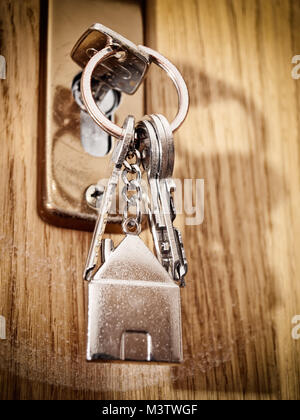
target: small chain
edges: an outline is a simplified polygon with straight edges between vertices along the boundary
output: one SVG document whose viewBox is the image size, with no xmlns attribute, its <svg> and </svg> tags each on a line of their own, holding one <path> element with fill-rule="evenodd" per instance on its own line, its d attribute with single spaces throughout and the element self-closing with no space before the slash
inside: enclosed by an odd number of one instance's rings
<svg viewBox="0 0 300 420">
<path fill-rule="evenodd" d="M 123 217 L 123 222 L 122 226 L 124 233 L 137 235 L 141 232 L 142 212 L 142 192 L 141 181 L 142 175 L 140 167 L 141 159 L 141 153 L 136 149 L 129 152 L 123 163 L 125 168 L 122 172 L 122 179 L 125 185 L 122 190 L 122 196 L 125 202 Z M 135 216 L 129 216 L 129 211 L 133 206 L 135 209 Z M 134 161 L 133 164 L 129 162 Z"/>
</svg>

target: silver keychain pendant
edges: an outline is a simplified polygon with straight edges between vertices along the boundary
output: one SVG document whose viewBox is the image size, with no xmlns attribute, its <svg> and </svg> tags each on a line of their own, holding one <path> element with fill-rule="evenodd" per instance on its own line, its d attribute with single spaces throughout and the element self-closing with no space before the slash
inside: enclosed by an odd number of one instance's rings
<svg viewBox="0 0 300 420">
<path fill-rule="evenodd" d="M 181 318 L 180 301 L 180 289 L 172 280 L 169 275 L 138 235 L 128 233 L 116 249 L 110 251 L 102 265 L 89 284 L 89 304 L 87 360 L 94 360 L 102 359 L 107 360 L 173 362 L 182 362 Z"/>
</svg>

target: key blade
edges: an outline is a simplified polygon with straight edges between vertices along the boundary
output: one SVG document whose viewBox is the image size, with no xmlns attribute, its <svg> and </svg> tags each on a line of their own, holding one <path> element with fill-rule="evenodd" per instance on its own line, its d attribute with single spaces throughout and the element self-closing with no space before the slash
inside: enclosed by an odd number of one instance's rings
<svg viewBox="0 0 300 420">
<path fill-rule="evenodd" d="M 119 171 L 114 168 L 112 175 L 109 180 L 106 188 L 102 198 L 98 216 L 89 251 L 83 275 L 84 279 L 90 281 L 92 276 L 93 271 L 96 266 L 98 260 L 101 244 L 101 240 L 105 229 L 110 208 L 111 208 L 112 200 L 118 181 L 119 175 Z"/>
<path fill-rule="evenodd" d="M 162 207 L 162 213 L 164 217 L 168 240 L 170 247 L 171 259 L 170 264 L 171 262 L 171 271 L 173 278 L 175 278 L 176 268 L 180 263 L 180 259 L 178 251 L 173 224 L 171 217 L 171 210 L 170 205 L 169 194 L 166 179 L 163 179 L 159 181 L 160 187 L 160 196 Z"/>
<path fill-rule="evenodd" d="M 100 206 L 98 217 L 92 239 L 83 275 L 84 279 L 90 281 L 92 278 L 94 270 L 97 264 L 100 251 L 102 237 L 104 233 L 113 198 L 118 182 L 122 167 L 122 164 L 126 156 L 130 146 L 134 138 L 135 119 L 129 115 L 125 120 L 123 126 L 124 132 L 123 139 L 116 144 L 112 156 L 112 163 L 114 164 L 113 171 L 103 195 Z"/>
</svg>

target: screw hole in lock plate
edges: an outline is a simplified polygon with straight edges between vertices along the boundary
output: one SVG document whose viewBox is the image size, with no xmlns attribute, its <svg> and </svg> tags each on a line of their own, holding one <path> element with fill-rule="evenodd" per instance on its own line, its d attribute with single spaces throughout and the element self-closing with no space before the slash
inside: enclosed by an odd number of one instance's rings
<svg viewBox="0 0 300 420">
<path fill-rule="evenodd" d="M 89 27 L 93 21 L 100 20 L 103 24 L 116 29 L 136 44 L 144 44 L 144 34 L 141 10 L 139 3 L 133 4 L 130 0 L 118 3 L 118 11 L 106 0 L 72 0 L 72 8 L 69 1 L 61 0 L 41 1 L 40 74 L 40 83 L 38 151 L 38 184 L 37 197 L 39 214 L 44 221 L 57 226 L 75 229 L 93 231 L 98 212 L 86 202 L 86 192 L 90 185 L 97 185 L 99 180 L 108 180 L 112 144 L 107 144 L 99 154 L 105 155 L 97 157 L 93 146 L 82 145 L 80 131 L 80 109 L 73 97 L 71 85 L 80 68 L 69 56 L 76 41 L 85 29 Z M 117 124 L 122 124 L 128 114 L 135 115 L 138 120 L 145 114 L 144 103 L 144 90 L 142 85 L 134 95 L 123 95 L 115 117 Z M 109 214 L 107 230 L 121 232 L 122 214 Z M 118 60 L 121 64 L 124 57 L 120 56 Z"/>
<path fill-rule="evenodd" d="M 100 204 L 105 188 L 104 186 L 97 184 L 99 185 L 92 185 L 88 187 L 85 193 L 86 200 L 88 205 L 93 209 L 95 210 L 99 208 Z"/>
</svg>

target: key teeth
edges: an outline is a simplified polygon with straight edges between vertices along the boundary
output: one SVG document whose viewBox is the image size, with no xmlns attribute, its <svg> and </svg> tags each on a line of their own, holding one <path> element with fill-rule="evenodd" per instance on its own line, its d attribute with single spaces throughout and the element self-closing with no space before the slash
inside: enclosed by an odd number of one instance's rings
<svg viewBox="0 0 300 420">
<path fill-rule="evenodd" d="M 101 244 L 101 260 L 102 264 L 105 262 L 114 250 L 114 244 L 112 240 L 113 239 L 106 238 L 108 239 L 102 239 Z"/>
<path fill-rule="evenodd" d="M 179 280 L 181 281 L 180 282 L 179 286 L 183 288 L 186 286 L 186 283 L 184 278 L 183 278 Z"/>
<path fill-rule="evenodd" d="M 188 266 L 184 248 L 182 238 L 181 232 L 176 228 L 174 228 L 177 245 L 178 251 L 180 258 L 180 264 L 178 268 L 179 279 L 181 284 L 183 284 L 182 288 L 183 287 L 185 286 L 184 276 L 185 277 L 188 271 Z"/>
<path fill-rule="evenodd" d="M 92 279 L 92 274 L 94 269 L 96 265 L 92 265 L 94 266 L 88 268 L 84 273 L 83 278 L 86 281 L 91 281 Z"/>
</svg>

